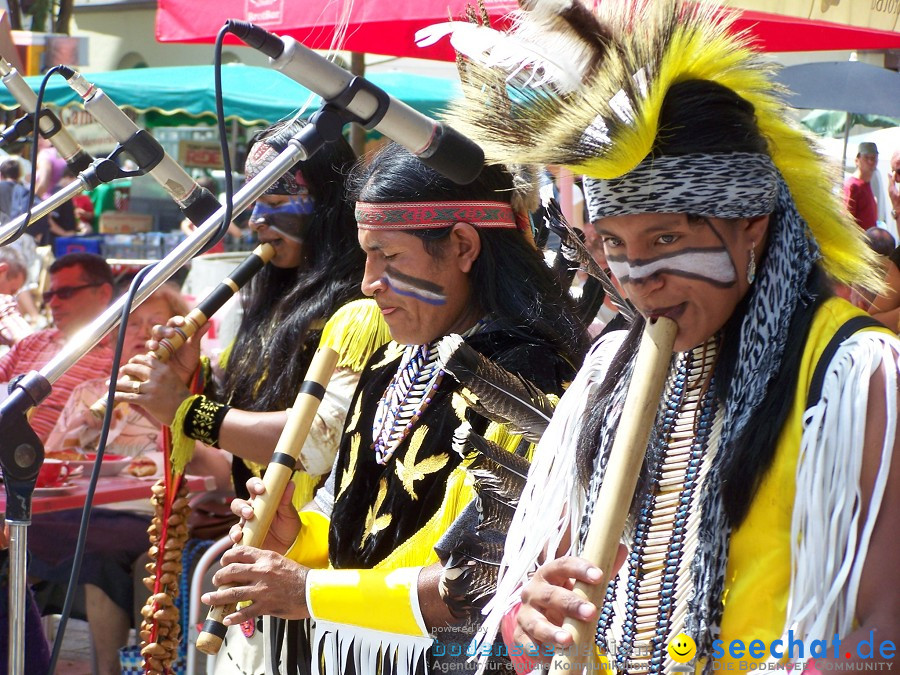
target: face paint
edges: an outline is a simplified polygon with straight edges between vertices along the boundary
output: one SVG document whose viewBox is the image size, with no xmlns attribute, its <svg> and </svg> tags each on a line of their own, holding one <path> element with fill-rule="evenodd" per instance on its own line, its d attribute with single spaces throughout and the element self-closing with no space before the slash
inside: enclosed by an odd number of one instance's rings
<svg viewBox="0 0 900 675">
<path fill-rule="evenodd" d="M 446 303 L 446 296 L 442 287 L 429 281 L 401 273 L 388 265 L 385 269 L 385 274 L 381 280 L 396 293 L 400 295 L 413 298 L 432 305 L 442 305 Z"/>
<path fill-rule="evenodd" d="M 711 248 L 707 249 L 691 248 L 648 259 L 632 260 L 624 256 L 608 255 L 607 259 L 610 269 L 621 283 L 643 283 L 657 275 L 666 274 L 701 280 L 720 287 L 728 287 L 734 285 L 737 280 L 736 271 L 730 255 L 725 248 Z"/>
<path fill-rule="evenodd" d="M 296 241 L 302 241 L 309 215 L 313 214 L 315 206 L 314 201 L 308 194 L 292 196 L 288 202 L 274 207 L 259 201 L 255 204 L 250 217 L 250 223 L 256 223 L 263 222 L 284 236 Z"/>
</svg>

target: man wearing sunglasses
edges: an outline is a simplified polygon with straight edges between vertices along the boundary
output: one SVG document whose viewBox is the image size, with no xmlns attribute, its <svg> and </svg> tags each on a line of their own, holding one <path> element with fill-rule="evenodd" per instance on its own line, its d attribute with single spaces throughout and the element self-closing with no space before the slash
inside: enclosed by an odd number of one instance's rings
<svg viewBox="0 0 900 675">
<path fill-rule="evenodd" d="M 51 310 L 54 327 L 37 332 L 25 338 L 0 359 L 0 382 L 7 382 L 19 375 L 35 370 L 39 370 L 51 360 L 74 334 L 93 320 L 108 306 L 114 295 L 114 281 L 110 267 L 102 257 L 88 253 L 70 253 L 59 258 L 49 268 L 50 282 L 49 289 L 43 295 L 44 302 Z M 30 421 L 32 427 L 40 438 L 45 441 L 75 386 L 110 370 L 113 353 L 103 342 L 85 355 L 53 384 L 51 395 L 35 409 Z"/>
</svg>

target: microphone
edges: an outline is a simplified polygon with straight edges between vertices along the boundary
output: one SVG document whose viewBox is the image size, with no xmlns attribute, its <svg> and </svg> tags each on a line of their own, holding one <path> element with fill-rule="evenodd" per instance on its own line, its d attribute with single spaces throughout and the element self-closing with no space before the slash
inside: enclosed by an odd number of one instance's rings
<svg viewBox="0 0 900 675">
<path fill-rule="evenodd" d="M 71 68 L 60 66 L 59 71 L 66 79 L 71 88 L 83 99 L 85 109 L 101 124 L 137 163 L 141 171 L 149 173 L 173 198 L 186 216 L 195 224 L 203 223 L 220 209 L 219 202 L 209 191 L 199 185 L 167 154 L 159 143 L 149 132 L 139 129 L 129 117 L 100 89 L 96 87 Z"/>
<path fill-rule="evenodd" d="M 364 78 L 355 76 L 289 37 L 280 37 L 249 22 L 228 21 L 232 32 L 246 43 L 270 57 L 269 64 L 320 96 L 329 103 L 349 112 L 366 128 L 376 130 L 407 148 L 424 163 L 458 184 L 464 185 L 472 182 L 480 174 L 484 161 L 484 153 L 480 146 L 453 129 L 422 114 L 394 98 Z"/>
<path fill-rule="evenodd" d="M 62 157 L 76 174 L 82 172 L 90 165 L 93 159 L 68 132 L 54 113 L 50 110 L 36 111 L 37 96 L 21 75 L 0 55 L 0 78 L 13 96 L 19 103 L 27 114 L 38 114 L 38 127 L 42 136 L 52 143 Z"/>
</svg>

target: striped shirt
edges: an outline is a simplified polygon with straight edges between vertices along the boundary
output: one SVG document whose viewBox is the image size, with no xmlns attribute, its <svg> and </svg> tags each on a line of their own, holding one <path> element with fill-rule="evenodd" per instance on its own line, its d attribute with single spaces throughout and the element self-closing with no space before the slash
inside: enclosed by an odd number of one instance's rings
<svg viewBox="0 0 900 675">
<path fill-rule="evenodd" d="M 99 375 L 108 376 L 111 368 L 113 353 L 105 343 L 101 343 L 86 354 L 72 366 L 53 384 L 51 394 L 33 410 L 29 420 L 32 427 L 42 441 L 45 442 L 75 387 L 86 380 L 94 379 Z M 47 329 L 26 337 L 0 359 L 0 381 L 8 382 L 18 375 L 41 369 L 62 349 L 66 342 L 64 334 L 59 329 Z"/>
</svg>

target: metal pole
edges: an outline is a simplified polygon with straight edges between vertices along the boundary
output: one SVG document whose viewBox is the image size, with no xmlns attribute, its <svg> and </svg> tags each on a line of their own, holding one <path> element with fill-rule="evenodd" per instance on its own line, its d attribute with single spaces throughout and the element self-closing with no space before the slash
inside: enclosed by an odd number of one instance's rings
<svg viewBox="0 0 900 675">
<path fill-rule="evenodd" d="M 25 615 L 27 587 L 26 564 L 28 522 L 8 521 L 10 536 L 10 554 L 9 599 L 8 670 L 9 675 L 24 675 Z"/>
<path fill-rule="evenodd" d="M 86 185 L 80 180 L 75 180 L 32 207 L 30 226 L 34 224 L 38 219 L 52 212 L 60 205 L 87 189 Z M 7 243 L 19 229 L 24 222 L 27 214 L 22 214 L 0 227 L 0 245 Z"/>
<path fill-rule="evenodd" d="M 349 129 L 349 143 L 354 152 L 357 157 L 361 157 L 365 151 L 366 137 L 366 130 L 358 124 L 352 123 Z M 353 75 L 361 77 L 365 76 L 365 54 L 356 52 L 351 52 L 351 64 L 350 71 Z"/>
</svg>

